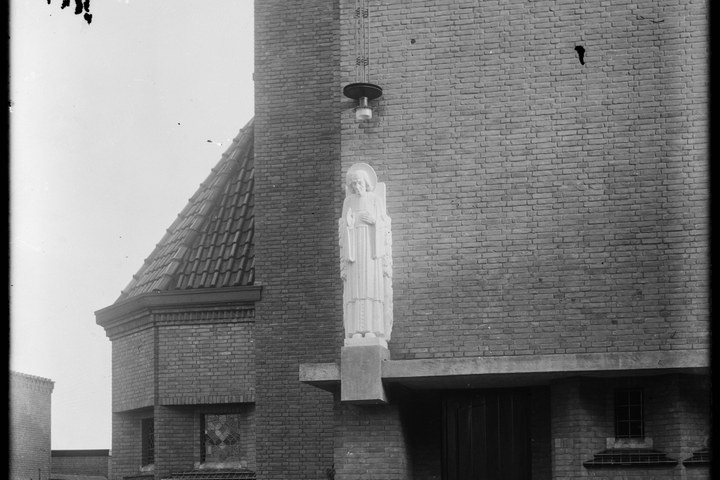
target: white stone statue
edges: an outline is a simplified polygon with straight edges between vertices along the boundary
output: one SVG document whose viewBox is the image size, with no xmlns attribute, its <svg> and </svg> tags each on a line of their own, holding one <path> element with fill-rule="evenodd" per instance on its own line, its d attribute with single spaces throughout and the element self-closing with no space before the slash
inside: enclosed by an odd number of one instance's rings
<svg viewBox="0 0 720 480">
<path fill-rule="evenodd" d="M 372 167 L 364 163 L 358 163 L 351 166 L 346 175 L 346 193 L 339 225 L 341 263 L 340 268 L 344 286 L 343 295 L 344 313 L 345 345 L 358 345 L 377 344 L 385 346 L 390 339 L 393 320 L 392 283 L 391 221 L 387 214 L 385 204 L 385 183 L 377 183 L 377 177 Z"/>
</svg>

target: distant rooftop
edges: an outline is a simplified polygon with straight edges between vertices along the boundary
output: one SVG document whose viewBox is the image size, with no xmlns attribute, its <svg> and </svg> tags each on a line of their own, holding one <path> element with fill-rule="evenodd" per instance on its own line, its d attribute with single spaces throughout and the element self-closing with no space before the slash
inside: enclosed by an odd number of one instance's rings
<svg viewBox="0 0 720 480">
<path fill-rule="evenodd" d="M 41 392 L 45 394 L 52 394 L 55 382 L 49 379 L 37 376 L 22 373 L 10 370 L 9 383 L 11 392 L 26 392 L 30 391 Z"/>
<path fill-rule="evenodd" d="M 130 282 L 115 303 L 146 293 L 207 288 L 215 288 L 254 285 L 254 197 L 253 192 L 254 182 L 253 119 L 238 134 L 205 181 L 199 187 L 193 196 Z"/>
<path fill-rule="evenodd" d="M 15 371 L 10 370 L 11 377 L 25 382 L 26 383 L 32 383 L 52 386 L 54 385 L 54 381 L 50 379 L 42 377 L 27 374 Z"/>
<path fill-rule="evenodd" d="M 107 477 L 100 475 L 94 475 L 72 474 L 61 474 L 51 473 L 49 479 L 50 480 L 107 480 Z"/>
</svg>

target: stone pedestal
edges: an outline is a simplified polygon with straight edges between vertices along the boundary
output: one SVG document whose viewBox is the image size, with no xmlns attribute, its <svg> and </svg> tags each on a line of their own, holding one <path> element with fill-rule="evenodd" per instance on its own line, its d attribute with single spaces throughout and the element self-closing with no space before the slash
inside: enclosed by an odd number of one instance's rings
<svg viewBox="0 0 720 480">
<path fill-rule="evenodd" d="M 361 404 L 387 404 L 387 398 L 382 383 L 382 363 L 390 358 L 389 350 L 385 346 L 377 344 L 345 346 L 341 348 L 341 364 L 340 368 L 341 390 L 341 401 L 346 403 Z"/>
</svg>

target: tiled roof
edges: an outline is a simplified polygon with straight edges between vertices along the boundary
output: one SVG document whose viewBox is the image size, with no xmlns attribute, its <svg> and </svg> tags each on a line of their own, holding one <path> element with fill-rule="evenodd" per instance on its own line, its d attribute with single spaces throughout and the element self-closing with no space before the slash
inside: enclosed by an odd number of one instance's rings
<svg viewBox="0 0 720 480">
<path fill-rule="evenodd" d="M 121 301 L 141 294 L 153 292 L 252 285 L 254 281 L 254 258 L 253 241 L 254 221 L 253 204 L 254 200 L 253 121 L 251 120 L 237 135 L 230 146 L 180 214 L 117 300 Z"/>
</svg>

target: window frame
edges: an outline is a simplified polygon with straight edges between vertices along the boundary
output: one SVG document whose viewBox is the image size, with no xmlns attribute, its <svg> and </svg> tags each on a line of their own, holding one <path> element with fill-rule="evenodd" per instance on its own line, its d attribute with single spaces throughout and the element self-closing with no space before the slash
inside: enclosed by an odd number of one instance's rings
<svg viewBox="0 0 720 480">
<path fill-rule="evenodd" d="M 223 464 L 228 462 L 233 463 L 242 463 L 243 459 L 242 452 L 243 432 L 238 430 L 236 439 L 239 450 L 238 452 L 238 458 L 235 460 L 227 460 L 208 459 L 207 452 L 207 436 L 206 432 L 207 426 L 207 422 L 206 418 L 209 416 L 218 416 L 223 415 L 227 416 L 232 415 L 238 417 L 237 421 L 239 430 L 242 423 L 242 413 L 238 412 L 224 412 L 220 413 L 212 412 L 200 412 L 200 464 Z"/>
<path fill-rule="evenodd" d="M 155 455 L 155 432 L 154 417 L 150 417 L 141 419 L 141 466 L 144 467 L 154 465 Z"/>
<path fill-rule="evenodd" d="M 644 405 L 645 397 L 644 392 L 642 388 L 616 388 L 613 393 L 614 421 L 614 432 L 616 440 L 641 440 L 645 438 L 645 409 Z"/>
</svg>

